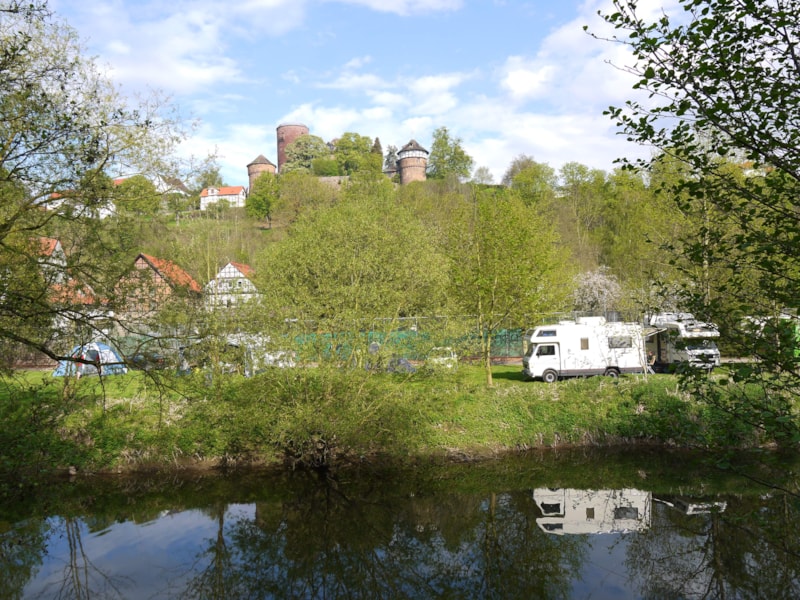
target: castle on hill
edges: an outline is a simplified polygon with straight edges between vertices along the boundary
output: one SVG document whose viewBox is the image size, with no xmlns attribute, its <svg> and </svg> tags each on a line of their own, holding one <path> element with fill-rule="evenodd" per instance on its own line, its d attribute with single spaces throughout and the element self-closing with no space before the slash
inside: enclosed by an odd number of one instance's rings
<svg viewBox="0 0 800 600">
<path fill-rule="evenodd" d="M 252 189 L 255 180 L 263 173 L 280 173 L 282 168 L 287 161 L 286 154 L 286 148 L 293 142 L 303 135 L 309 135 L 309 129 L 305 124 L 287 123 L 278 126 L 276 130 L 277 144 L 277 166 L 263 155 L 257 156 L 247 167 L 249 185 L 248 189 Z M 397 152 L 397 164 L 393 169 L 385 170 L 386 175 L 391 177 L 399 173 L 400 183 L 405 184 L 415 181 L 424 181 L 426 177 L 427 164 L 429 152 L 413 139 Z"/>
</svg>

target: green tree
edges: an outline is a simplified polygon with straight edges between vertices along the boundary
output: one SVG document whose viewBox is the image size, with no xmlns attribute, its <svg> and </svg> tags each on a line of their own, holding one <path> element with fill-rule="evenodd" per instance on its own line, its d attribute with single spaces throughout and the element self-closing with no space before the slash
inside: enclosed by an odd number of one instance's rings
<svg viewBox="0 0 800 600">
<path fill-rule="evenodd" d="M 162 197 L 152 182 L 141 174 L 123 179 L 115 188 L 114 199 L 118 209 L 127 211 L 139 216 L 155 216 L 161 207 Z"/>
<path fill-rule="evenodd" d="M 494 183 L 494 177 L 488 167 L 482 166 L 476 169 L 471 180 L 475 183 L 481 184 L 485 184 L 489 185 Z"/>
<path fill-rule="evenodd" d="M 220 172 L 220 167 L 216 164 L 215 159 L 209 158 L 201 169 L 197 174 L 193 186 L 193 191 L 198 195 L 202 190 L 210 188 L 220 188 L 226 185 Z"/>
<path fill-rule="evenodd" d="M 309 134 L 305 134 L 300 136 L 287 146 L 285 150 L 286 154 L 286 161 L 281 168 L 281 174 L 297 171 L 307 173 L 311 173 L 313 169 L 313 162 L 317 159 L 330 157 L 331 151 L 327 144 L 320 137 Z"/>
<path fill-rule="evenodd" d="M 501 184 L 509 187 L 512 185 L 514 177 L 522 170 L 529 167 L 538 165 L 534 158 L 524 154 L 520 154 L 514 158 L 509 166 L 506 170 L 501 181 Z"/>
<path fill-rule="evenodd" d="M 323 182 L 317 177 L 299 170 L 282 174 L 278 178 L 278 197 L 273 209 L 273 213 L 276 217 L 283 216 L 289 221 L 297 219 L 302 213 L 330 205 L 339 198 L 339 190 Z"/>
<path fill-rule="evenodd" d="M 380 319 L 436 314 L 444 303 L 447 262 L 438 251 L 437 239 L 432 232 L 396 203 L 365 195 L 360 197 L 353 196 L 332 206 L 305 213 L 293 224 L 287 238 L 266 248 L 258 260 L 257 271 L 270 311 L 292 319 L 312 320 L 324 331 L 352 331 L 354 324 Z"/>
<path fill-rule="evenodd" d="M 460 211 L 453 215 L 447 245 L 451 268 L 449 296 L 459 314 L 468 314 L 475 318 L 488 385 L 492 386 L 492 337 L 497 330 L 511 326 L 524 327 L 533 315 L 545 312 L 557 312 L 565 307 L 567 289 L 560 283 L 564 270 L 553 224 L 539 211 L 527 205 L 519 195 L 508 189 L 479 190 L 475 188 L 473 198 L 462 204 Z"/>
<path fill-rule="evenodd" d="M 338 163 L 333 157 L 320 157 L 312 160 L 312 174 L 321 177 L 327 177 L 340 175 Z"/>
<path fill-rule="evenodd" d="M 131 107 L 91 61 L 83 56 L 74 30 L 47 15 L 43 4 L 27 4 L 0 0 L 0 140 L 0 196 L 0 262 L 27 267 L 25 276 L 12 278 L 6 269 L 0 277 L 0 339 L 40 351 L 52 358 L 61 358 L 72 342 L 71 332 L 97 333 L 108 326 L 108 303 L 131 237 L 115 219 L 99 219 L 110 198 L 105 171 L 133 171 L 152 178 L 174 171 L 165 159 L 180 135 L 174 116 L 157 95 Z M 50 263 L 50 273 L 45 278 L 37 267 L 44 260 L 41 237 L 58 238 L 66 253 L 62 262 Z"/>
<path fill-rule="evenodd" d="M 350 175 L 361 170 L 380 171 L 382 154 L 376 161 L 375 147 L 370 138 L 356 133 L 347 132 L 334 142 L 334 157 L 339 167 L 339 173 L 343 175 Z"/>
<path fill-rule="evenodd" d="M 511 187 L 528 205 L 537 207 L 541 210 L 548 210 L 552 209 L 557 183 L 557 177 L 554 169 L 545 163 L 538 163 L 534 161 L 526 162 L 525 166 L 515 173 L 511 182 Z"/>
<path fill-rule="evenodd" d="M 247 215 L 255 219 L 261 220 L 265 219 L 271 222 L 273 208 L 277 202 L 279 194 L 279 186 L 277 176 L 271 173 L 262 173 L 254 182 L 252 187 L 246 199 L 245 207 Z"/>
<path fill-rule="evenodd" d="M 800 279 L 797 244 L 800 234 L 800 194 L 800 61 L 797 46 L 800 33 L 799 0 L 767 0 L 763 2 L 736 2 L 729 0 L 680 0 L 673 16 L 666 13 L 653 20 L 641 17 L 634 1 L 617 0 L 605 19 L 618 33 L 613 40 L 630 48 L 636 63 L 626 69 L 638 79 L 634 87 L 648 95 L 646 101 L 633 100 L 607 111 L 630 140 L 655 148 L 685 164 L 684 175 L 668 189 L 682 208 L 699 208 L 700 226 L 682 246 L 682 256 L 703 272 L 727 270 L 726 277 L 717 277 L 713 291 L 705 284 L 689 290 L 699 316 L 712 319 L 729 332 L 739 331 L 741 315 L 772 315 L 783 310 L 796 311 Z M 755 383 L 763 390 L 760 399 L 736 393 L 728 408 L 745 418 L 757 420 L 783 443 L 796 444 L 800 437 L 792 407 L 797 401 L 800 353 L 788 357 L 773 343 L 773 351 L 762 354 L 756 366 L 735 370 L 734 381 Z M 700 380 L 694 390 L 710 401 L 719 401 L 721 390 L 712 382 Z M 753 278 L 761 294 L 753 297 Z M 727 229 L 735 218 L 738 231 Z M 648 167 L 654 159 L 639 161 Z M 745 346 L 733 350 L 747 353 Z"/>
<path fill-rule="evenodd" d="M 573 254 L 583 269 L 592 269 L 597 263 L 597 251 L 592 239 L 595 232 L 601 225 L 603 207 L 606 195 L 606 173 L 598 169 L 593 169 L 576 162 L 570 162 L 563 165 L 559 171 L 558 205 L 566 226 L 562 230 L 562 236 L 573 241 Z"/>
<path fill-rule="evenodd" d="M 452 175 L 464 181 L 470 176 L 474 160 L 465 152 L 461 138 L 452 137 L 447 127 L 442 126 L 434 131 L 432 144 L 428 162 L 428 177 L 435 179 L 444 179 Z"/>
<path fill-rule="evenodd" d="M 398 156 L 397 155 L 398 151 L 397 147 L 393 145 L 389 145 L 384 159 L 384 169 L 388 171 L 396 171 L 397 169 Z"/>
</svg>

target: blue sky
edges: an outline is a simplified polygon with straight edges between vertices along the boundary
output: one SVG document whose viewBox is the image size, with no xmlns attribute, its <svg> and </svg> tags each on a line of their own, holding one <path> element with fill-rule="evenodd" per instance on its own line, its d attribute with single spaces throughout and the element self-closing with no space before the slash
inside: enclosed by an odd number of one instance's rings
<svg viewBox="0 0 800 600">
<path fill-rule="evenodd" d="M 88 51 L 127 94 L 153 88 L 168 94 L 187 118 L 197 119 L 199 125 L 180 152 L 201 158 L 215 151 L 226 184 L 247 185 L 246 165 L 260 153 L 277 164 L 275 128 L 283 122 L 302 123 L 327 142 L 348 131 L 379 139 L 385 151 L 389 144 L 401 147 L 413 138 L 429 150 L 434 130 L 444 125 L 479 166 L 488 167 L 497 183 L 514 158 L 524 154 L 557 169 L 572 161 L 611 171 L 615 157 L 646 155 L 649 151 L 625 141 L 602 111 L 631 97 L 632 78 L 609 62 L 621 66 L 633 62 L 619 45 L 594 40 L 582 30 L 584 25 L 600 33 L 607 31 L 596 11 L 611 11 L 610 0 L 255 0 L 228 1 L 209 0 L 50 0 L 51 8 L 77 30 Z M 650 12 L 663 3 L 645 0 L 639 3 Z"/>
</svg>

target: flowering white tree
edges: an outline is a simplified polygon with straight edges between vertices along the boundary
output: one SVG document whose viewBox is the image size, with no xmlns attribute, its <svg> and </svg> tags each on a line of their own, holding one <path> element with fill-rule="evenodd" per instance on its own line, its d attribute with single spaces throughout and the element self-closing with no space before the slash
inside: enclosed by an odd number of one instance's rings
<svg viewBox="0 0 800 600">
<path fill-rule="evenodd" d="M 573 298 L 575 310 L 586 312 L 605 312 L 616 305 L 620 298 L 622 289 L 616 277 L 610 273 L 608 267 L 600 266 L 597 270 L 578 274 L 573 279 L 574 288 L 573 293 Z"/>
</svg>

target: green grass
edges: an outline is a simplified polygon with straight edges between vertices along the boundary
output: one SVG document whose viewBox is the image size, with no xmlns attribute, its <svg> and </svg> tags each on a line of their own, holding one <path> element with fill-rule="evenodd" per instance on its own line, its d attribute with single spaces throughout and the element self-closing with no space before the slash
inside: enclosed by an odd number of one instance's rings
<svg viewBox="0 0 800 600">
<path fill-rule="evenodd" d="M 493 368 L 494 387 L 487 388 L 483 368 L 463 364 L 454 373 L 376 374 L 336 368 L 272 369 L 252 379 L 230 376 L 210 378 L 203 372 L 190 377 L 154 379 L 140 372 L 105 378 L 63 379 L 41 372 L 24 372 L 0 382 L 0 472 L 14 474 L 50 471 L 70 466 L 93 471 L 151 467 L 164 468 L 187 464 L 272 464 L 286 460 L 315 465 L 379 455 L 400 459 L 417 459 L 422 457 L 475 458 L 540 447 L 650 443 L 684 447 L 755 446 L 769 441 L 760 430 L 741 423 L 729 413 L 686 395 L 673 375 L 628 376 L 617 379 L 599 377 L 561 381 L 551 385 L 523 380 L 520 365 L 498 365 Z"/>
</svg>

